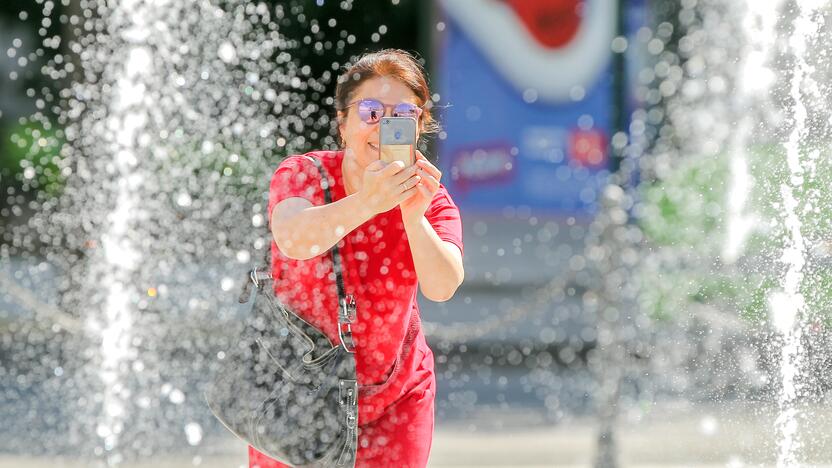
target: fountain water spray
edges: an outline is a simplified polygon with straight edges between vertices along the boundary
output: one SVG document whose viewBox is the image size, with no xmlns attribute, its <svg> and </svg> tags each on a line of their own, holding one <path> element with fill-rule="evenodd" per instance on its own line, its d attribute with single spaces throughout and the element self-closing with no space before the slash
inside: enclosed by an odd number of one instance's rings
<svg viewBox="0 0 832 468">
<path fill-rule="evenodd" d="M 145 41 L 152 33 L 152 25 L 147 22 L 155 16 L 148 9 L 165 7 L 162 1 L 129 0 L 118 3 L 110 14 L 112 33 L 125 43 L 124 59 L 110 61 L 111 87 L 104 139 L 101 143 L 112 158 L 107 171 L 115 181 L 115 205 L 108 217 L 108 224 L 101 238 L 101 253 L 92 269 L 94 277 L 102 279 L 104 302 L 102 313 L 89 315 L 87 322 L 87 329 L 93 343 L 99 343 L 100 362 L 97 371 L 103 389 L 101 397 L 102 410 L 95 432 L 103 441 L 103 451 L 108 452 L 107 461 L 110 466 L 120 464 L 123 456 L 115 450 L 129 414 L 128 403 L 132 394 L 124 377 L 132 371 L 142 370 L 133 363 L 139 357 L 132 344 L 135 308 L 140 294 L 133 280 L 142 255 L 130 234 L 142 218 L 140 194 L 146 178 L 138 164 L 150 141 L 143 131 L 154 111 L 147 93 L 153 79 L 153 56 Z M 103 455 L 101 447 L 96 447 L 96 454 Z"/>
<path fill-rule="evenodd" d="M 284 38 L 283 31 L 306 21 L 297 8 L 242 1 L 82 0 L 74 39 L 66 39 L 68 54 L 50 66 L 71 63 L 77 72 L 59 93 L 61 100 L 51 113 L 32 117 L 65 131 L 67 144 L 61 149 L 59 164 L 66 179 L 59 197 L 40 192 L 38 211 L 13 235 L 26 240 L 36 231 L 61 275 L 58 285 L 46 284 L 47 294 L 59 296 L 57 312 L 77 320 L 81 330 L 49 341 L 62 354 L 60 408 L 67 435 L 43 450 L 72 450 L 96 457 L 110 467 L 169 448 L 200 445 L 211 433 L 213 418 L 202 403 L 200 386 L 210 373 L 209 357 L 228 328 L 241 323 L 231 293 L 250 264 L 252 247 L 261 251 L 266 245 L 263 193 L 282 155 L 304 153 L 313 138 L 329 133 L 329 106 L 323 102 L 324 83 L 335 75 L 330 69 L 318 80 L 291 55 L 302 43 Z"/>
<path fill-rule="evenodd" d="M 775 81 L 776 75 L 769 65 L 775 46 L 777 21 L 782 0 L 768 2 L 746 1 L 742 26 L 747 43 L 746 50 L 737 77 L 734 97 L 736 109 L 752 109 L 754 102 L 760 99 L 767 101 L 770 90 Z M 755 213 L 747 211 L 748 199 L 753 187 L 753 182 L 749 173 L 747 147 L 756 123 L 753 113 L 743 112 L 730 139 L 730 186 L 727 199 L 726 239 L 720 258 L 727 264 L 733 263 L 742 255 L 744 245 L 748 237 L 759 225 L 759 218 Z"/>
<path fill-rule="evenodd" d="M 781 392 L 778 403 L 780 413 L 776 422 L 778 437 L 778 467 L 789 467 L 798 466 L 798 454 L 801 445 L 798 435 L 798 399 L 800 395 L 799 374 L 805 358 L 802 345 L 805 301 L 800 289 L 803 282 L 807 250 L 802 229 L 801 214 L 796 192 L 804 183 L 805 164 L 801 159 L 801 145 L 808 133 L 807 122 L 807 111 L 802 92 L 808 83 L 811 70 L 806 58 L 808 41 L 819 33 L 820 24 L 817 20 L 818 10 L 825 2 L 815 0 L 801 3 L 797 6 L 799 13 L 794 23 L 794 30 L 789 42 L 795 57 L 795 65 L 790 85 L 790 95 L 793 101 L 793 114 L 794 124 L 786 144 L 786 155 L 789 178 L 780 186 L 785 216 L 784 222 L 787 233 L 787 242 L 780 260 L 787 266 L 781 292 L 772 295 L 769 302 L 774 327 L 784 338 L 780 357 L 781 377 Z"/>
</svg>

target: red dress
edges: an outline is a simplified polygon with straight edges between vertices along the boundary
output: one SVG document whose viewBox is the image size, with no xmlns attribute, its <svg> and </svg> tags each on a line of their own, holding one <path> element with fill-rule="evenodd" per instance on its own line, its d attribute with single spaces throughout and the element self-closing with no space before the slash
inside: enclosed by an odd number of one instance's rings
<svg viewBox="0 0 832 468">
<path fill-rule="evenodd" d="M 356 466 L 424 467 L 427 463 L 433 434 L 435 383 L 433 353 L 427 345 L 421 329 L 417 296 L 418 282 L 400 211 L 398 207 L 373 218 L 346 235 L 338 244 L 343 259 L 345 291 L 354 295 L 357 303 L 357 319 L 352 327 L 356 348 L 356 364 L 357 378 L 361 386 L 373 386 L 371 391 L 359 390 L 359 444 Z M 272 269 L 275 279 L 275 290 L 280 299 L 306 320 L 325 332 L 334 343 L 339 343 L 337 329 L 337 295 L 329 252 L 305 261 L 293 260 L 283 256 L 272 241 Z M 267 220 L 278 202 L 290 197 L 303 197 L 318 205 L 325 204 L 318 168 L 304 156 L 292 156 L 281 163 L 271 179 Z M 441 185 L 424 215 L 441 239 L 453 243 L 463 252 L 462 231 L 459 210 Z M 320 160 L 329 175 L 333 203 L 346 196 L 341 168 L 344 151 L 321 151 L 306 154 Z M 250 467 L 269 468 L 285 466 L 249 447 Z"/>
</svg>

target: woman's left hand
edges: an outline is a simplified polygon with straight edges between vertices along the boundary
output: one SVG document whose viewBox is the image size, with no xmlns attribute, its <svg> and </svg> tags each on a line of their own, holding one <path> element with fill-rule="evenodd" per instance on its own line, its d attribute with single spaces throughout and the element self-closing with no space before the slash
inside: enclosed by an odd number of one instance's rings
<svg viewBox="0 0 832 468">
<path fill-rule="evenodd" d="M 434 196 L 438 191 L 442 173 L 431 163 L 427 159 L 419 150 L 415 150 L 416 158 L 417 174 L 422 178 L 417 186 L 417 190 L 415 194 L 406 200 L 400 203 L 401 212 L 403 221 L 406 227 L 410 224 L 420 222 L 431 202 Z"/>
</svg>

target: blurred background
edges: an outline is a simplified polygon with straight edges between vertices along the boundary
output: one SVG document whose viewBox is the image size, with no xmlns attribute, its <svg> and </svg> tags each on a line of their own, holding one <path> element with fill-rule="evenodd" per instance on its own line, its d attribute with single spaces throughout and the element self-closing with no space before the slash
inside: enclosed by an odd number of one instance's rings
<svg viewBox="0 0 832 468">
<path fill-rule="evenodd" d="M 83 466 L 247 466 L 246 447 L 215 422 L 200 396 L 223 346 L 247 310 L 235 302 L 239 289 L 270 240 L 265 224 L 268 180 L 283 157 L 336 146 L 333 97 L 337 77 L 362 53 L 392 46 L 416 53 L 429 73 L 434 109 L 444 130 L 419 144 L 437 164 L 464 220 L 466 281 L 446 304 L 420 300 L 427 339 L 436 357 L 438 392 L 431 466 L 832 466 L 832 411 L 829 406 L 831 281 L 830 188 L 830 2 L 819 0 L 386 0 L 371 1 L 121 0 L 10 0 L 0 8 L 0 467 Z"/>
</svg>

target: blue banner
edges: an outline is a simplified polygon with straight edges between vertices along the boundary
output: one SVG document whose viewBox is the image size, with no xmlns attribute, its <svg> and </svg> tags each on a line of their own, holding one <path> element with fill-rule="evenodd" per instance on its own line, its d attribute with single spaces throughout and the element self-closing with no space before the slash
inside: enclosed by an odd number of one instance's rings
<svg viewBox="0 0 832 468">
<path fill-rule="evenodd" d="M 442 113 L 445 133 L 439 139 L 440 168 L 446 176 L 442 180 L 459 206 L 467 212 L 500 213 L 506 206 L 527 207 L 537 212 L 574 216 L 589 215 L 595 210 L 597 194 L 608 176 L 611 162 L 609 146 L 615 109 L 611 63 L 611 46 L 616 32 L 617 12 L 615 0 L 441 0 L 444 29 L 438 51 L 438 87 L 442 102 L 449 106 Z M 644 2 L 629 2 L 626 24 L 631 45 L 637 28 L 644 24 Z M 632 74 L 636 68 L 630 63 L 627 74 Z"/>
</svg>

